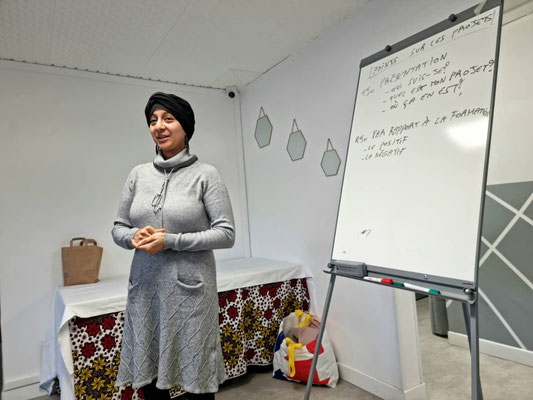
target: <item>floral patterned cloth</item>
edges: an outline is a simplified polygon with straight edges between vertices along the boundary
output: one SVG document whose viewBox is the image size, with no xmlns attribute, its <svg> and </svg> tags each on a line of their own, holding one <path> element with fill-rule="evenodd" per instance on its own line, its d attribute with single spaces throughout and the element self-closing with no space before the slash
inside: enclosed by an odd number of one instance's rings
<svg viewBox="0 0 533 400">
<path fill-rule="evenodd" d="M 222 350 L 227 376 L 232 378 L 245 374 L 248 365 L 272 365 L 274 347 L 281 321 L 286 316 L 296 309 L 308 311 L 310 299 L 306 279 L 293 279 L 292 280 L 237 289 L 219 293 L 219 320 Z M 73 352 L 74 376 L 74 385 L 76 400 L 135 400 L 144 398 L 142 390 L 134 390 L 130 386 L 119 388 L 114 387 L 120 360 L 120 350 L 124 326 L 124 311 L 87 318 L 73 318 L 69 323 L 70 336 Z M 171 390 L 171 395 L 178 398 L 183 392 L 177 387 Z"/>
</svg>

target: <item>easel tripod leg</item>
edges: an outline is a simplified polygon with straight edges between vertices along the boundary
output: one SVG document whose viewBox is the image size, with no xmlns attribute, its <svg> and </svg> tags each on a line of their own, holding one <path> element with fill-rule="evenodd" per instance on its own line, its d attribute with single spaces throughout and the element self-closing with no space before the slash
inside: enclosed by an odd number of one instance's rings
<svg viewBox="0 0 533 400">
<path fill-rule="evenodd" d="M 309 400 L 311 390 L 317 362 L 319 356 L 321 344 L 323 336 L 325 329 L 326 321 L 328 313 L 333 291 L 336 276 L 335 272 L 332 272 L 330 280 L 328 290 L 324 307 L 322 319 L 317 338 L 316 346 L 310 371 L 307 383 L 305 395 L 303 400 Z"/>
<path fill-rule="evenodd" d="M 479 335 L 478 312 L 478 299 L 476 298 L 475 302 L 469 306 L 470 310 L 469 311 L 466 303 L 462 303 L 463 312 L 468 339 L 471 357 L 471 374 L 472 400 L 483 400 L 482 388 L 480 379 L 479 356 Z"/>
</svg>

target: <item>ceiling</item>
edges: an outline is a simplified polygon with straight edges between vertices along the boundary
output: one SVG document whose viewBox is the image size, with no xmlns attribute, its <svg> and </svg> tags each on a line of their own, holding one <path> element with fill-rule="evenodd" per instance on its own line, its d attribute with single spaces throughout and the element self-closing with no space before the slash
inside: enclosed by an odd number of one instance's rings
<svg viewBox="0 0 533 400">
<path fill-rule="evenodd" d="M 0 59 L 47 65 L 205 87 L 222 88 L 232 86 L 243 87 L 295 52 L 299 48 L 342 20 L 362 11 L 371 0 L 0 0 Z M 527 0 L 506 0 L 506 9 L 519 10 Z"/>
<path fill-rule="evenodd" d="M 361 10 L 370 0 L 136 0 L 0 0 L 0 58 L 93 71 L 208 87 L 223 88 L 232 85 L 242 87 L 287 57 L 304 44 L 312 40 L 329 27 Z"/>
</svg>

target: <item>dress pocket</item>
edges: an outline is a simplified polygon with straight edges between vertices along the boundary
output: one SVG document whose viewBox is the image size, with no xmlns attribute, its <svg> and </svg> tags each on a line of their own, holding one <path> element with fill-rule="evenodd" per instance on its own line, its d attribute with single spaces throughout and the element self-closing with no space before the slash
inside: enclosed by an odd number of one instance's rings
<svg viewBox="0 0 533 400">
<path fill-rule="evenodd" d="M 194 278 L 179 277 L 178 275 L 176 282 L 178 285 L 184 288 L 189 289 L 198 289 L 202 288 L 205 284 L 205 282 Z"/>
</svg>

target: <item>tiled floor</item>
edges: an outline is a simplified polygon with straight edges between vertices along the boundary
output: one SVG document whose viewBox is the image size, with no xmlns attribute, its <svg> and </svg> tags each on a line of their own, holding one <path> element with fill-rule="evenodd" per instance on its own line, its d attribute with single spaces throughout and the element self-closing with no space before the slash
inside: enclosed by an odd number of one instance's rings
<svg viewBox="0 0 533 400">
<path fill-rule="evenodd" d="M 433 400 L 470 400 L 470 357 L 467 349 L 449 345 L 446 339 L 431 335 L 428 303 L 427 298 L 417 301 L 422 362 L 425 380 L 427 387 L 427 398 Z M 533 368 L 481 354 L 480 361 L 484 400 L 533 400 Z M 272 379 L 270 371 L 254 371 L 242 377 L 231 380 L 224 385 L 216 396 L 217 400 L 288 400 L 303 399 L 306 385 L 290 383 Z M 334 389 L 313 387 L 311 399 L 316 400 L 350 399 L 369 400 L 379 399 L 377 397 L 344 381 L 340 381 L 339 385 Z M 35 400 L 58 400 L 57 396 L 48 397 L 44 396 Z"/>
<path fill-rule="evenodd" d="M 468 349 L 450 345 L 446 339 L 431 334 L 431 329 L 428 302 L 428 298 L 417 301 L 417 305 L 423 372 L 427 388 L 428 399 L 435 400 L 459 400 L 471 398 L 470 374 L 470 357 Z M 533 368 L 487 355 L 481 354 L 480 359 L 481 382 L 484 400 L 533 400 Z"/>
<path fill-rule="evenodd" d="M 297 384 L 278 380 L 272 378 L 272 371 L 266 372 L 257 372 L 253 374 L 248 374 L 244 377 L 228 382 L 219 392 L 216 396 L 216 400 L 298 400 L 303 399 L 306 387 L 304 384 Z M 352 399 L 371 400 L 377 400 L 379 398 L 359 388 L 344 381 L 340 381 L 335 389 L 320 387 L 313 387 L 311 394 L 311 399 L 316 400 Z"/>
</svg>

